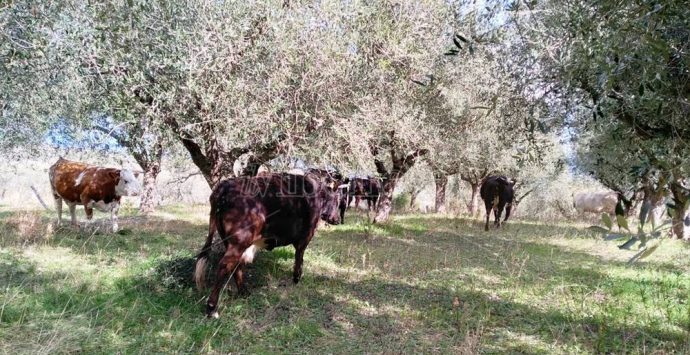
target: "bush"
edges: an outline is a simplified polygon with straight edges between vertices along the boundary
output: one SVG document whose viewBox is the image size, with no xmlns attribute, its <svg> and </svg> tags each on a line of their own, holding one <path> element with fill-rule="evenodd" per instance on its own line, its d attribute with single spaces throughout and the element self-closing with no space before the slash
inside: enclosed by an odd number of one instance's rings
<svg viewBox="0 0 690 355">
<path fill-rule="evenodd" d="M 393 210 L 397 212 L 402 212 L 408 210 L 410 202 L 410 197 L 408 193 L 401 193 L 393 198 Z"/>
</svg>

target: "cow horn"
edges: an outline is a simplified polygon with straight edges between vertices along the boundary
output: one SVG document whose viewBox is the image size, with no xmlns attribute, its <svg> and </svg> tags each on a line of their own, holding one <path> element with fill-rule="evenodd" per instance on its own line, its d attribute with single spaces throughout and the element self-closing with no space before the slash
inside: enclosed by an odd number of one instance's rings
<svg viewBox="0 0 690 355">
<path fill-rule="evenodd" d="M 338 189 L 350 187 L 349 186 L 348 184 L 341 184 L 343 185 L 339 185 L 338 188 Z"/>
</svg>

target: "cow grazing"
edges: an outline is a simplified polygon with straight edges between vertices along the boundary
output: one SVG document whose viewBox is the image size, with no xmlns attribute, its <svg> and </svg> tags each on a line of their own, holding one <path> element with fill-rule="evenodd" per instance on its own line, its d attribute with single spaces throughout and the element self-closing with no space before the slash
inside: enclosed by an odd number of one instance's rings
<svg viewBox="0 0 690 355">
<path fill-rule="evenodd" d="M 583 193 L 578 193 L 574 195 L 574 206 L 577 211 L 581 213 L 587 212 L 594 213 L 600 213 L 604 212 L 615 216 L 615 209 L 618 202 L 618 194 L 614 192 L 585 192 Z"/>
<path fill-rule="evenodd" d="M 493 209 L 495 220 L 494 225 L 498 228 L 501 224 L 500 220 L 503 209 L 505 208 L 506 212 L 504 223 L 509 217 L 511 212 L 514 196 L 514 192 L 513 188 L 515 183 L 514 181 L 510 181 L 504 176 L 488 176 L 484 180 L 480 189 L 480 195 L 484 202 L 486 210 L 486 216 L 485 231 L 489 231 L 489 225 L 490 213 Z"/>
<path fill-rule="evenodd" d="M 208 299 L 206 311 L 207 316 L 217 318 L 219 294 L 227 278 L 232 274 L 240 294 L 248 293 L 243 281 L 243 265 L 252 262 L 256 251 L 263 248 L 270 250 L 276 247 L 291 245 L 296 249 L 293 276 L 294 283 L 298 283 L 302 275 L 302 267 L 304 251 L 312 238 L 320 218 L 331 224 L 340 224 L 338 212 L 338 194 L 316 180 L 308 176 L 285 174 L 270 174 L 272 175 L 250 178 L 246 177 L 224 180 L 215 187 L 210 197 L 211 207 L 207 239 L 201 251 L 198 255 L 194 277 L 199 288 L 203 288 L 207 262 L 214 235 L 217 232 L 225 247 L 225 252 L 219 263 L 215 284 Z"/>
<path fill-rule="evenodd" d="M 137 196 L 140 192 L 141 188 L 136 175 L 131 170 L 107 168 L 87 165 L 83 163 L 66 160 L 61 157 L 58 161 L 49 168 L 49 176 L 52 192 L 55 200 L 59 226 L 61 224 L 62 210 L 62 201 L 66 203 L 70 211 L 72 225 L 77 225 L 76 216 L 76 205 L 84 205 L 87 219 L 91 220 L 93 216 L 93 207 L 103 212 L 110 212 L 113 232 L 118 231 L 118 212 L 122 196 Z"/>
</svg>

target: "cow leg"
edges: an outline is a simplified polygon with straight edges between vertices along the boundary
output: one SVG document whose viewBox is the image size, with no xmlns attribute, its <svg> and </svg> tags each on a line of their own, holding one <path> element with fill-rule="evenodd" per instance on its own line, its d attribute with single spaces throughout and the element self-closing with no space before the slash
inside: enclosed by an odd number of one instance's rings
<svg viewBox="0 0 690 355">
<path fill-rule="evenodd" d="M 512 207 L 512 203 L 508 203 L 510 204 L 506 204 L 505 209 L 506 212 L 505 217 L 503 221 L 505 223 L 509 217 L 511 213 Z"/>
<path fill-rule="evenodd" d="M 82 204 L 83 204 L 87 220 L 90 221 L 92 220 L 93 216 L 93 208 L 91 207 L 89 207 L 89 203 L 91 202 L 89 198 L 82 195 L 81 200 Z"/>
<path fill-rule="evenodd" d="M 61 225 L 62 215 L 62 197 L 61 199 L 58 195 L 54 195 L 55 205 L 57 213 L 57 226 L 59 226 Z"/>
<path fill-rule="evenodd" d="M 118 219 L 119 203 L 114 203 L 112 206 L 111 214 L 112 230 L 115 234 L 118 230 Z"/>
<path fill-rule="evenodd" d="M 296 250 L 295 255 L 295 262 L 293 272 L 293 281 L 296 285 L 299 282 L 302 276 L 302 271 L 303 259 L 304 253 L 308 245 L 314 234 L 315 230 L 314 228 L 309 228 L 309 231 L 307 237 L 297 244 L 293 244 Z"/>
<path fill-rule="evenodd" d="M 239 250 L 237 246 L 232 246 L 227 249 L 224 255 L 221 259 L 219 263 L 216 280 L 212 291 L 208 299 L 206 313 L 208 318 L 218 318 L 219 316 L 217 310 L 220 291 L 224 286 L 229 275 L 239 267 L 240 258 L 242 254 L 243 250 Z M 241 287 L 239 284 L 238 289 Z"/>
<path fill-rule="evenodd" d="M 494 221 L 494 226 L 497 228 L 501 227 L 500 226 L 500 215 L 499 210 L 497 207 L 493 207 Z"/>
<path fill-rule="evenodd" d="M 233 275 L 238 290 L 238 294 L 244 296 L 248 295 L 249 293 L 247 286 L 244 283 L 244 276 L 243 274 L 245 262 L 240 262 L 236 269 L 234 274 Z"/>
<path fill-rule="evenodd" d="M 71 225 L 75 226 L 77 225 L 76 214 L 76 204 L 74 203 L 68 203 L 69 210 L 71 218 Z"/>
<path fill-rule="evenodd" d="M 485 203 L 486 216 L 485 221 L 485 231 L 488 231 L 489 229 L 489 224 L 491 212 L 493 209 L 493 205 L 491 201 L 484 201 Z"/>
<path fill-rule="evenodd" d="M 265 211 L 258 212 L 254 211 L 242 221 L 233 221 L 222 219 L 217 219 L 217 231 L 219 236 L 227 246 L 224 256 L 220 260 L 215 284 L 207 303 L 207 308 L 206 312 L 208 317 L 218 318 L 219 316 L 217 311 L 220 292 L 225 285 L 227 278 L 232 274 L 240 294 L 246 294 L 247 291 L 243 281 L 243 272 L 242 268 L 244 264 L 252 261 L 257 248 L 253 243 L 260 238 L 260 234 L 265 220 Z M 213 230 L 209 229 L 209 237 Z"/>
<path fill-rule="evenodd" d="M 496 218 L 495 222 L 496 228 L 500 228 L 501 224 L 501 216 L 506 204 L 503 202 L 499 202 L 499 204 L 495 209 L 495 214 Z"/>
<path fill-rule="evenodd" d="M 361 201 L 361 197 L 358 195 L 356 195 L 355 198 L 355 208 L 358 209 Z"/>
</svg>

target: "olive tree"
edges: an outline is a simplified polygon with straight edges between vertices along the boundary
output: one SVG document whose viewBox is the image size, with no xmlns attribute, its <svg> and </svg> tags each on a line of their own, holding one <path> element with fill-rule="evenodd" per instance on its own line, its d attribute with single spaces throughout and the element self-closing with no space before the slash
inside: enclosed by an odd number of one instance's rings
<svg viewBox="0 0 690 355">
<path fill-rule="evenodd" d="M 641 160 L 666 175 L 665 183 L 673 195 L 673 231 L 679 238 L 685 235 L 684 219 L 690 202 L 687 181 L 690 166 L 688 162 L 690 129 L 687 124 L 690 92 L 690 58 L 687 53 L 690 30 L 690 9 L 684 1 L 630 2 L 603 1 L 599 2 L 553 0 L 541 4 L 535 9 L 515 9 L 521 18 L 521 25 L 531 40 L 528 45 L 538 53 L 538 65 L 541 73 L 539 85 L 542 91 L 551 91 L 555 100 L 564 101 L 571 107 L 588 109 L 587 115 L 568 115 L 565 123 L 577 125 L 582 132 L 607 135 L 617 130 L 631 136 L 622 141 L 634 140 L 642 150 Z M 618 170 L 619 179 L 625 179 L 632 171 Z"/>
</svg>

